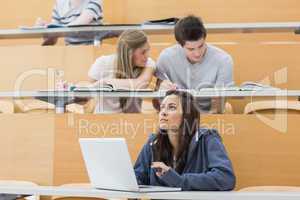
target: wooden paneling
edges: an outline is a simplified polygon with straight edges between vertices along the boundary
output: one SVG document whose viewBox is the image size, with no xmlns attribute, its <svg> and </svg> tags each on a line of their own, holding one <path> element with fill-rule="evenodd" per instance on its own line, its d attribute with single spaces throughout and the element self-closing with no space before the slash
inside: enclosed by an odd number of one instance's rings
<svg viewBox="0 0 300 200">
<path fill-rule="evenodd" d="M 300 5 L 299 0 L 288 0 L 284 1 L 280 0 L 268 0 L 264 1 L 256 0 L 233 0 L 229 1 L 219 0 L 187 0 L 183 2 L 179 1 L 169 0 L 160 1 L 156 0 L 148 0 L 144 1 L 134 0 L 104 0 L 104 9 L 105 21 L 112 23 L 139 23 L 151 19 L 155 19 L 167 17 L 181 17 L 188 14 L 192 14 L 200 15 L 207 22 L 250 22 L 283 21 L 300 21 L 299 13 Z M 14 28 L 20 25 L 33 25 L 37 17 L 41 17 L 45 19 L 50 20 L 53 6 L 55 1 L 51 0 L 42 1 L 38 0 L 28 0 L 26 1 L 20 1 L 17 3 L 13 1 L 9 1 L 3 4 L 0 9 L 1 16 L 0 25 L 1 28 Z"/>
<path fill-rule="evenodd" d="M 124 20 L 126 19 L 127 12 L 125 8 L 127 3 L 127 1 L 125 0 L 103 0 L 104 8 L 104 22 L 107 23 L 128 23 Z"/>
<path fill-rule="evenodd" d="M 300 186 L 300 177 L 294 175 L 297 174 L 297 168 L 300 167 L 300 162 L 298 162 L 300 155 L 297 150 L 299 145 L 298 124 L 299 115 L 290 115 L 285 119 L 282 115 L 282 119 L 276 118 L 272 115 L 259 117 L 268 117 L 269 121 L 268 120 L 269 125 L 260 120 L 256 115 L 247 116 L 245 115 L 229 115 L 217 117 L 213 116 L 208 116 L 203 119 L 203 123 L 213 124 L 219 128 L 225 144 L 233 162 L 237 178 L 237 189 L 248 186 L 261 185 L 291 185 Z M 285 123 L 287 123 L 287 130 L 283 132 L 269 126 L 285 129 L 284 128 Z"/>
<path fill-rule="evenodd" d="M 247 22 L 270 21 L 299 21 L 300 19 L 298 12 L 300 5 L 299 1 L 295 0 L 289 0 L 285 1 L 279 0 L 268 0 L 264 1 L 256 0 L 233 0 L 229 1 L 219 0 L 189 0 L 182 2 L 172 0 L 156 1 L 158 0 L 150 1 L 124 0 L 126 3 L 123 8 L 123 12 L 125 13 L 125 22 L 132 23 L 139 23 L 149 19 L 155 19 L 167 17 L 180 17 L 189 14 L 193 14 L 200 15 L 207 22 Z"/>
<path fill-rule="evenodd" d="M 0 28 L 16 28 L 21 25 L 33 25 L 38 16 L 46 20 L 50 20 L 52 12 L 52 8 L 54 4 L 54 0 L 47 0 L 43 1 L 37 0 L 27 0 L 25 1 L 17 1 L 19 2 L 12 1 L 8 1 L 2 4 L 1 8 L 0 9 L 1 16 L 0 23 Z"/>
<path fill-rule="evenodd" d="M 300 177 L 295 175 L 300 167 L 300 154 L 298 150 L 300 138 L 297 126 L 299 119 L 299 115 L 289 115 L 286 120 L 284 115 L 279 120 L 273 116 L 264 116 L 270 118 L 269 124 L 263 122 L 255 115 L 207 115 L 202 117 L 202 124 L 211 128 L 217 128 L 220 132 L 233 163 L 237 178 L 237 189 L 248 186 L 257 185 L 291 185 L 300 186 Z M 157 115 L 61 115 L 56 118 L 55 133 L 56 137 L 54 157 L 55 155 L 54 172 L 54 184 L 60 184 L 74 182 L 83 182 L 88 180 L 81 155 L 78 142 L 78 138 L 83 137 L 125 137 L 127 140 L 132 159 L 134 161 L 143 144 L 147 140 L 148 134 L 156 130 Z M 287 123 L 287 130 L 284 129 L 284 123 Z"/>
<path fill-rule="evenodd" d="M 21 46 L 17 47 L 13 46 L 5 47 L 0 47 L 0 65 L 6 68 L 4 73 L 1 76 L 1 83 L 0 90 L 8 91 L 17 88 L 24 90 L 35 90 L 40 89 L 53 88 L 54 81 L 53 78 L 53 69 L 64 70 L 64 79 L 74 83 L 88 80 L 87 73 L 90 67 L 94 62 L 96 58 L 103 54 L 111 53 L 112 49 L 110 45 L 104 45 L 100 48 L 96 48 L 92 46 L 55 46 L 51 47 L 29 46 Z"/>
<path fill-rule="evenodd" d="M 55 159 L 54 168 L 55 172 L 54 179 L 54 184 L 57 185 L 73 182 L 86 182 L 87 178 L 81 154 L 79 147 L 78 138 L 83 137 L 126 137 L 132 159 L 135 160 L 149 133 L 153 132 L 155 120 L 152 115 L 142 115 L 137 114 L 133 115 L 97 115 L 97 117 L 94 115 L 78 115 L 70 114 L 68 115 L 63 115 L 57 116 L 55 126 L 56 132 L 55 130 L 56 138 L 55 147 L 56 149 L 54 153 Z M 76 174 L 74 178 L 71 177 Z"/>
<path fill-rule="evenodd" d="M 245 81 L 262 81 L 270 84 L 276 87 L 294 89 L 299 89 L 299 82 L 297 76 L 300 72 L 299 63 L 300 65 L 300 59 L 297 55 L 300 49 L 300 43 L 295 41 L 292 45 L 287 42 L 280 43 L 263 41 L 256 43 L 248 44 L 224 45 L 223 48 L 229 52 L 232 56 L 234 60 L 234 76 L 236 84 L 240 84 Z"/>
<path fill-rule="evenodd" d="M 53 181 L 53 174 L 54 130 L 54 115 L 33 115 L 25 114 L 27 115 L 20 114 L 18 115 L 0 114 L 0 132 L 1 136 L 0 145 L 1 149 L 0 154 L 1 166 L 0 175 L 0 179 L 3 180 L 7 179 L 32 181 L 38 184 L 45 185 L 51 185 Z"/>
</svg>

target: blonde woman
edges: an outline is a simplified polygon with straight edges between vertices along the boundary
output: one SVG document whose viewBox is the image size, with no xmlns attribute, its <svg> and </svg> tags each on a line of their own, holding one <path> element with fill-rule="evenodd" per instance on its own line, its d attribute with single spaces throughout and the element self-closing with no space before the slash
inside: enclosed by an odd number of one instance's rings
<svg viewBox="0 0 300 200">
<path fill-rule="evenodd" d="M 110 84 L 118 88 L 125 88 L 136 89 L 147 88 L 150 83 L 153 74 L 155 70 L 155 63 L 149 56 L 150 47 L 148 39 L 146 35 L 143 31 L 135 30 L 129 30 L 122 33 L 119 39 L 117 47 L 117 53 L 115 54 L 102 56 L 97 59 L 88 72 L 88 76 L 95 85 Z M 109 98 L 99 97 L 97 100 L 97 104 L 95 109 L 95 113 L 114 113 L 125 112 L 127 113 L 140 112 L 141 103 L 141 99 L 137 98 Z"/>
</svg>

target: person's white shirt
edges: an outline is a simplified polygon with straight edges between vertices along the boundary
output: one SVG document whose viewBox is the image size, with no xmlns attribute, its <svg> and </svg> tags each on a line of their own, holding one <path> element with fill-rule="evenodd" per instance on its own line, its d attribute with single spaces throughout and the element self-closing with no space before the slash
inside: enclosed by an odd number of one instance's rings
<svg viewBox="0 0 300 200">
<path fill-rule="evenodd" d="M 117 67 L 116 62 L 116 56 L 117 55 L 113 54 L 111 55 L 107 55 L 99 57 L 91 67 L 88 73 L 89 78 L 94 79 L 92 80 L 108 79 L 112 78 L 110 79 L 116 78 Z M 119 113 L 123 111 L 120 107 L 120 105 L 119 98 L 104 97 L 100 97 L 96 99 L 96 107 L 94 113 Z M 154 60 L 150 58 L 149 57 L 147 63 L 145 67 L 151 67 L 155 69 L 155 65 L 156 67 Z"/>
</svg>

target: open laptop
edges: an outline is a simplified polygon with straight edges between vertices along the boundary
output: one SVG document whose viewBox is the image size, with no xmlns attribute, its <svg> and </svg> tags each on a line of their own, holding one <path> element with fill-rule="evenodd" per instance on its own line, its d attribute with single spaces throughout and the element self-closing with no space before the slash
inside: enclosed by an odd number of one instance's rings
<svg viewBox="0 0 300 200">
<path fill-rule="evenodd" d="M 143 192 L 163 192 L 180 191 L 181 188 L 166 187 L 154 186 L 139 186 L 137 182 L 133 167 L 131 161 L 126 142 L 124 138 L 81 138 L 79 140 L 82 153 L 85 163 L 88 174 L 92 187 L 99 189 L 114 190 L 120 191 Z"/>
</svg>

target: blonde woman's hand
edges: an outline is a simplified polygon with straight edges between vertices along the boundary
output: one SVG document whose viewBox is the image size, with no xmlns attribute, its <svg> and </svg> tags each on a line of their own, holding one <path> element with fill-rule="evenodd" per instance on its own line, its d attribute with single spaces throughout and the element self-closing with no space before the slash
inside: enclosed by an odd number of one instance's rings
<svg viewBox="0 0 300 200">
<path fill-rule="evenodd" d="M 97 81 L 92 84 L 92 87 L 99 87 L 103 86 L 107 84 L 111 84 L 109 80 L 110 79 L 101 79 Z"/>
<path fill-rule="evenodd" d="M 154 168 L 156 172 L 156 175 L 159 177 L 166 173 L 169 169 L 170 170 L 171 167 L 170 167 L 166 165 L 162 162 L 152 162 L 151 168 Z"/>
</svg>

